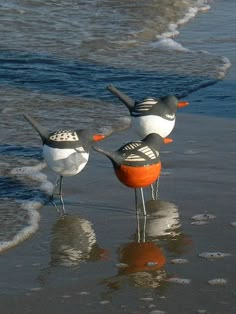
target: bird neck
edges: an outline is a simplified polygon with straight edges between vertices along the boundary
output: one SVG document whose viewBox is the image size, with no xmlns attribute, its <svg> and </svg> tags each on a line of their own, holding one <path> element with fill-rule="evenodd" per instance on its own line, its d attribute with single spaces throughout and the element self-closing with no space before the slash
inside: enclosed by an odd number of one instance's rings
<svg viewBox="0 0 236 314">
<path fill-rule="evenodd" d="M 160 135 L 155 133 L 151 133 L 142 140 L 146 144 L 153 147 L 155 150 L 159 151 L 160 148 L 162 143 L 163 143 L 163 139 Z"/>
<path fill-rule="evenodd" d="M 110 159 L 114 167 L 118 167 L 122 162 L 122 157 L 116 152 L 107 151 L 98 147 L 93 146 L 93 149 L 96 151 L 101 153 Z"/>
<path fill-rule="evenodd" d="M 168 108 L 168 111 L 172 112 L 172 114 L 175 114 L 177 110 L 177 108 L 178 102 L 176 97 L 174 96 L 165 96 L 167 97 L 162 97 L 162 100 L 165 105 L 166 108 Z"/>
</svg>

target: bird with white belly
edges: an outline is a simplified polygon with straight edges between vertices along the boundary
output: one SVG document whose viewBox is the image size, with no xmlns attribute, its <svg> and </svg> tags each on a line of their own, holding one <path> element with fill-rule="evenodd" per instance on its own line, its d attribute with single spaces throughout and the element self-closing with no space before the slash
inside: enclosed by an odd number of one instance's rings
<svg viewBox="0 0 236 314">
<path fill-rule="evenodd" d="M 137 133 L 142 139 L 152 133 L 158 134 L 163 138 L 167 137 L 172 131 L 175 125 L 176 117 L 176 112 L 177 108 L 181 108 L 188 105 L 188 101 L 179 101 L 176 96 L 170 95 L 156 99 L 157 98 L 146 98 L 140 102 L 137 102 L 130 97 L 119 90 L 113 85 L 106 86 L 110 92 L 121 100 L 127 107 L 129 109 L 132 121 L 132 125 Z"/>
<path fill-rule="evenodd" d="M 99 141 L 105 138 L 105 136 L 101 134 L 91 134 L 90 130 L 82 129 L 76 130 L 64 129 L 58 130 L 50 133 L 33 118 L 27 114 L 23 114 L 25 118 L 39 134 L 42 140 L 43 146 L 43 156 L 49 168 L 59 176 L 57 183 L 59 183 L 59 196 L 62 206 L 62 214 L 65 215 L 65 208 L 63 199 L 62 194 L 62 185 L 63 177 L 68 176 L 72 176 L 76 175 L 82 171 L 86 165 L 88 161 L 89 157 L 89 151 L 91 146 L 93 142 Z M 53 200 L 53 194 L 52 197 Z"/>
</svg>

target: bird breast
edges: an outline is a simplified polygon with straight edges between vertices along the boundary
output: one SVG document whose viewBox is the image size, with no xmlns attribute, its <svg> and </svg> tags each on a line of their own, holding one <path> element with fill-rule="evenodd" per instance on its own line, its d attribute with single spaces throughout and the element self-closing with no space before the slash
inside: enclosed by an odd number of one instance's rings
<svg viewBox="0 0 236 314">
<path fill-rule="evenodd" d="M 44 145 L 43 148 L 43 155 L 46 162 L 49 168 L 58 174 L 64 176 L 71 176 L 75 175 L 81 171 L 83 170 L 87 163 L 89 158 L 89 153 L 85 152 L 82 147 L 79 147 L 75 149 L 63 149 L 53 148 L 46 145 Z"/>
<path fill-rule="evenodd" d="M 132 123 L 137 134 L 142 138 L 143 138 L 152 133 L 154 133 L 158 134 L 162 137 L 164 138 L 168 136 L 170 136 L 169 135 L 173 129 L 175 124 L 175 119 L 171 120 L 167 120 L 159 116 L 155 115 L 146 115 L 148 116 L 133 117 L 132 119 Z"/>
<path fill-rule="evenodd" d="M 159 178 L 161 171 L 161 162 L 158 162 L 158 163 L 147 166 L 138 167 L 134 167 L 126 165 L 122 165 L 118 167 L 114 168 L 116 175 L 120 182 L 129 187 L 134 188 L 141 188 L 146 187 L 153 183 L 154 182 Z"/>
</svg>

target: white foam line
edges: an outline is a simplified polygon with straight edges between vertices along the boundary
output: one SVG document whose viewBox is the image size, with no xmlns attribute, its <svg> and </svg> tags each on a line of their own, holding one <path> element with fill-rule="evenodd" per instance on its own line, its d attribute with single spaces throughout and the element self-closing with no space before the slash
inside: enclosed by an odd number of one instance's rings
<svg viewBox="0 0 236 314">
<path fill-rule="evenodd" d="M 227 57 L 222 57 L 222 62 L 225 63 L 221 66 L 219 66 L 219 71 L 218 78 L 220 79 L 224 78 L 227 71 L 231 66 L 232 65 L 230 61 Z"/>
<path fill-rule="evenodd" d="M 194 52 L 187 48 L 186 48 L 172 39 L 172 38 L 176 36 L 180 33 L 177 29 L 179 25 L 187 23 L 190 19 L 194 18 L 199 11 L 206 11 L 210 9 L 210 7 L 207 0 L 198 0 L 197 2 L 197 6 L 195 7 L 190 7 L 187 12 L 183 18 L 178 20 L 176 24 L 172 23 L 170 23 L 168 31 L 156 36 L 157 40 L 159 41 L 151 43 L 151 46 L 155 48 L 180 51 L 187 52 Z M 219 72 L 217 78 L 218 79 L 222 79 L 226 76 L 227 70 L 231 67 L 231 63 L 228 58 L 223 56 L 221 59 L 223 64 L 219 67 Z M 213 54 L 206 51 L 201 51 L 202 53 L 207 54 Z"/>
<path fill-rule="evenodd" d="M 207 3 L 207 0 L 198 0 L 197 2 L 197 6 L 195 7 L 190 7 L 187 11 L 184 17 L 180 19 L 175 23 L 171 23 L 169 24 L 169 28 L 167 32 L 163 32 L 161 35 L 157 35 L 156 38 L 161 40 L 172 37 L 172 38 L 177 36 L 178 34 L 179 36 L 179 32 L 177 29 L 179 26 L 184 24 L 195 17 L 199 11 L 206 11 L 210 9 L 210 7 Z M 183 47 L 182 49 L 184 50 L 184 49 L 188 50 L 187 49 Z"/>
<path fill-rule="evenodd" d="M 162 49 L 181 51 L 187 52 L 191 52 L 191 50 L 187 48 L 186 48 L 172 39 L 170 38 L 162 38 L 156 42 L 151 44 L 152 47 Z"/>
<path fill-rule="evenodd" d="M 180 19 L 175 23 L 171 23 L 170 22 L 168 31 L 156 36 L 159 42 L 150 44 L 155 47 L 161 48 L 170 49 L 181 51 L 191 52 L 191 50 L 182 46 L 182 45 L 176 42 L 172 39 L 170 39 L 179 35 L 179 31 L 176 29 L 181 25 L 187 23 L 190 19 L 194 18 L 199 11 L 207 10 L 210 9 L 210 6 L 202 6 L 203 1 L 199 0 L 198 2 L 199 6 L 197 7 L 190 7 L 185 15 L 182 19 Z"/>
<path fill-rule="evenodd" d="M 45 192 L 50 195 L 53 192 L 54 186 L 51 182 L 47 180 L 47 175 L 44 174 L 40 171 L 47 167 L 46 163 L 45 162 L 41 162 L 35 166 L 30 166 L 32 167 L 27 166 L 23 167 L 15 168 L 11 170 L 10 174 L 17 176 L 22 176 L 27 177 L 37 182 L 39 182 L 41 183 L 40 188 L 43 192 Z"/>
<path fill-rule="evenodd" d="M 38 211 L 43 205 L 41 202 L 33 201 L 25 201 L 21 204 L 20 209 L 25 210 L 27 210 L 29 216 L 29 220 L 28 221 L 29 225 L 24 228 L 13 237 L 12 240 L 8 241 L 0 241 L 0 252 L 2 252 L 15 246 L 27 239 L 38 230 L 39 227 L 40 215 Z"/>
<path fill-rule="evenodd" d="M 11 240 L 7 241 L 0 241 L 0 253 L 15 246 L 27 239 L 37 231 L 39 227 L 40 217 L 38 210 L 43 207 L 44 203 L 44 199 L 40 200 L 37 195 L 30 200 L 20 201 L 20 210 L 25 210 L 28 214 L 28 222 L 27 220 L 28 225 L 18 232 Z M 39 189 L 44 192 L 48 194 L 52 193 L 54 188 L 53 184 L 47 180 L 47 176 L 39 171 L 43 170 L 46 166 L 46 162 L 42 162 L 35 166 L 29 167 L 30 166 L 16 168 L 12 169 L 10 173 L 12 175 L 20 177 L 27 177 L 40 183 Z"/>
<path fill-rule="evenodd" d="M 46 163 L 44 162 L 42 162 L 34 166 L 28 166 L 15 168 L 11 170 L 10 174 L 15 175 L 21 175 L 25 176 L 25 175 L 29 176 L 30 174 L 34 174 L 39 172 L 45 168 L 46 167 Z"/>
</svg>

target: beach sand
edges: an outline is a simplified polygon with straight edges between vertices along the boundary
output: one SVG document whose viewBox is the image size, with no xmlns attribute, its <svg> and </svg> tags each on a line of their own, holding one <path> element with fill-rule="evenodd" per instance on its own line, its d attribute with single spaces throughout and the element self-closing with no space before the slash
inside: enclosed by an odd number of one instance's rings
<svg viewBox="0 0 236 314">
<path fill-rule="evenodd" d="M 224 119 L 178 113 L 176 127 L 172 135 L 173 143 L 162 146 L 161 155 L 163 170 L 159 188 L 159 197 L 162 203 L 153 203 L 154 211 L 158 212 L 164 204 L 168 208 L 166 218 L 171 230 L 170 234 L 165 234 L 156 218 L 151 216 L 148 220 L 146 241 L 153 241 L 162 251 L 167 260 L 164 266 L 165 279 L 173 276 L 192 280 L 188 284 L 184 284 L 169 282 L 159 283 L 156 273 L 148 279 L 148 272 L 138 273 L 137 278 L 132 274 L 120 274 L 117 264 L 122 262 L 120 248 L 136 240 L 136 220 L 133 190 L 125 187 L 115 178 L 110 161 L 96 152 L 91 152 L 90 162 L 85 170 L 78 176 L 64 179 L 64 197 L 69 218 L 61 223 L 55 208 L 50 204 L 46 204 L 40 211 L 42 217 L 39 231 L 27 241 L 2 255 L 0 260 L 1 276 L 0 312 L 5 314 L 12 313 L 151 313 L 156 310 L 164 311 L 168 313 L 195 313 L 199 310 L 207 310 L 203 313 L 236 313 L 235 235 L 236 228 L 230 224 L 236 221 L 235 175 L 236 163 L 236 151 L 235 144 L 236 128 L 234 119 Z M 98 146 L 113 149 L 136 137 L 130 129 L 97 144 Z M 205 252 L 218 252 L 232 254 L 221 258 L 210 260 L 198 256 Z M 216 218 L 207 220 L 205 224 L 196 225 L 191 217 L 198 214 L 212 215 Z M 228 282 L 224 285 L 210 285 L 208 281 L 215 278 L 225 278 Z M 89 241 L 93 241 L 96 234 L 96 244 L 91 253 L 76 255 L 75 251 L 88 252 Z M 171 226 L 172 218 L 171 208 L 177 208 L 178 227 Z M 170 261 L 174 258 L 188 259 L 188 264 L 174 264 Z M 150 190 L 146 189 L 146 200 L 150 199 Z M 69 247 L 68 254 L 63 254 L 64 247 Z M 81 223 L 87 226 L 81 229 Z M 147 237 L 150 230 L 151 238 Z"/>
</svg>

